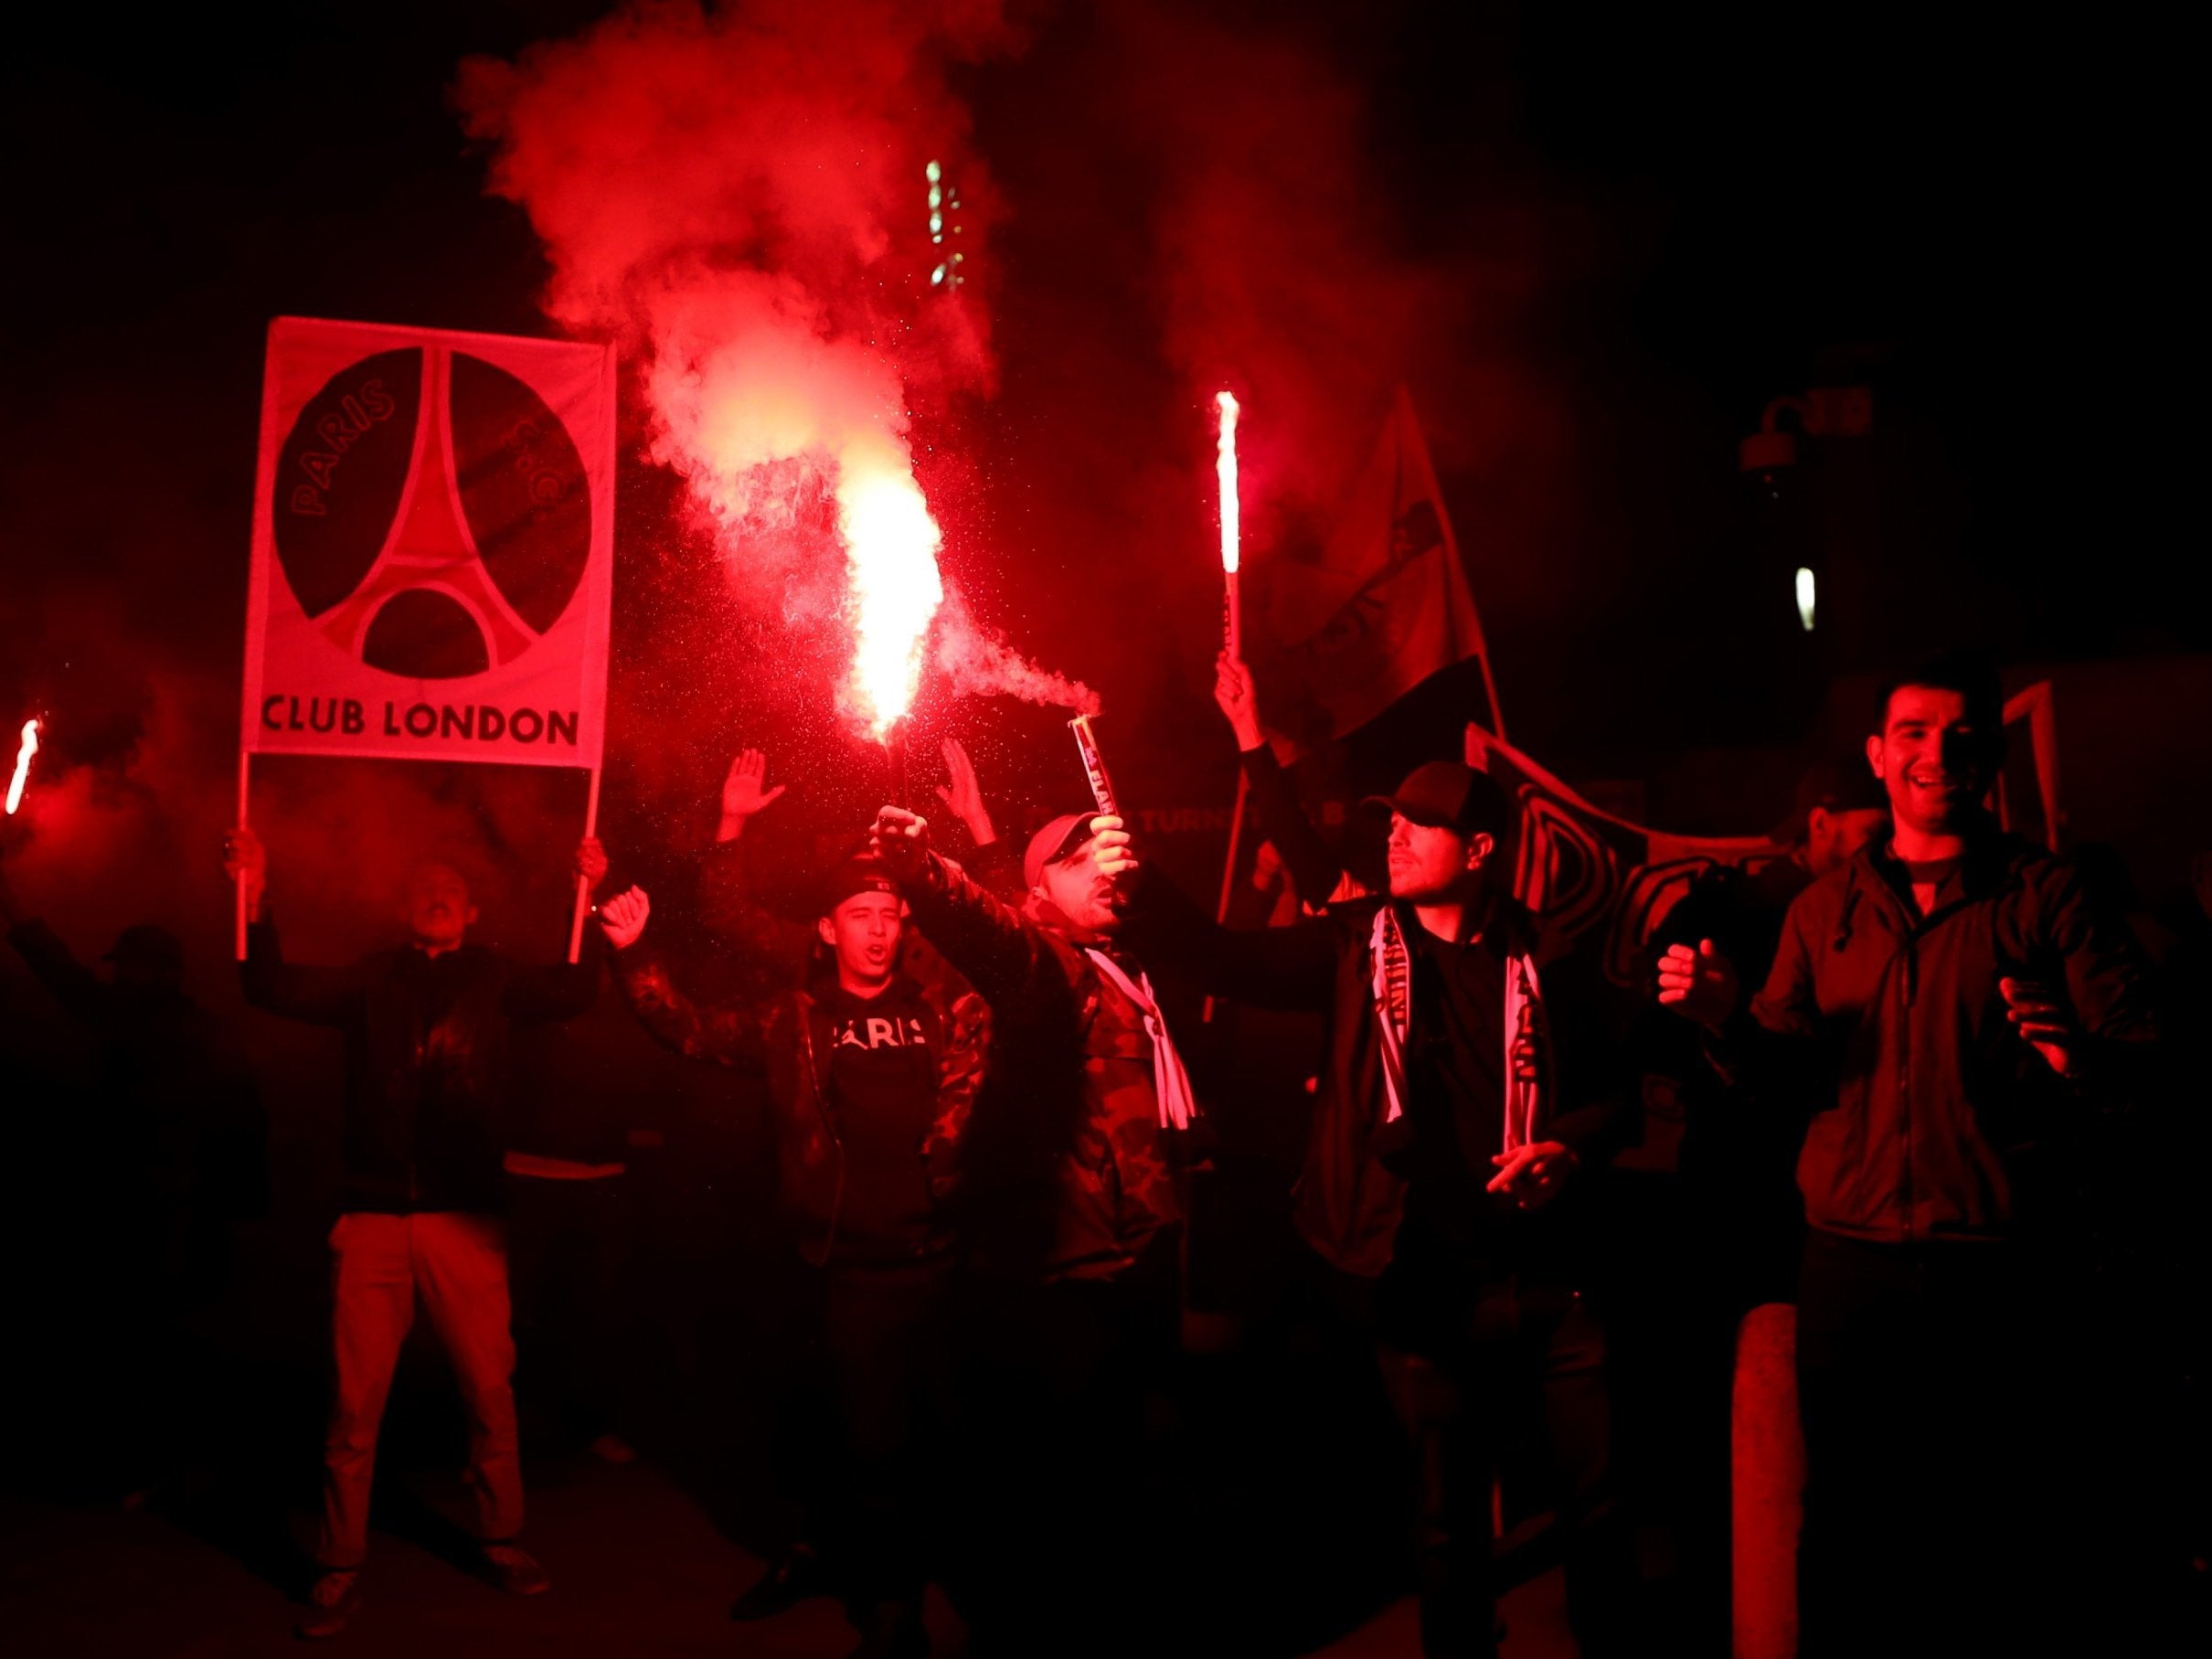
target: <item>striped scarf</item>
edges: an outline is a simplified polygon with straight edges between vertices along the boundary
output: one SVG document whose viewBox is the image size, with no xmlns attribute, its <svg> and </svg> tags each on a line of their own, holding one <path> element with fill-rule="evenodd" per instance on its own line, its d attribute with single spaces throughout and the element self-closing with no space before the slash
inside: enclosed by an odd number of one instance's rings
<svg viewBox="0 0 2212 1659">
<path fill-rule="evenodd" d="M 1146 1034 L 1151 1038 L 1159 1126 L 1164 1129 L 1187 1130 L 1196 1113 L 1195 1097 L 1186 1071 L 1155 1001 L 1149 975 L 1141 971 L 1133 983 L 1124 970 L 1102 951 L 1087 947 L 1085 952 L 1101 973 L 1124 994 L 1140 1013 Z"/>
<path fill-rule="evenodd" d="M 1509 952 L 1505 958 L 1504 1079 L 1505 1092 L 1504 1153 L 1532 1143 L 1549 1108 L 1544 1080 L 1552 1075 L 1548 1029 L 1533 957 Z M 1386 1101 L 1385 1123 L 1396 1122 L 1403 1115 L 1406 1094 L 1405 1054 L 1410 1033 L 1410 957 L 1394 905 L 1385 903 L 1377 912 L 1369 943 L 1371 991 L 1380 1039 Z M 1523 1036 L 1532 1037 L 1538 1048 L 1537 1081 L 1518 1078 L 1512 1050 Z"/>
</svg>

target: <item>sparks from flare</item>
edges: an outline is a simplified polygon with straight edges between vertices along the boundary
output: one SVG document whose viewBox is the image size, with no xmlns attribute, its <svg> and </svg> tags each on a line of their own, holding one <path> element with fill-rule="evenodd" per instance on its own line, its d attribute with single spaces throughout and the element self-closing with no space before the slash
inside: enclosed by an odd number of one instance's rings
<svg viewBox="0 0 2212 1659">
<path fill-rule="evenodd" d="M 902 466 L 856 464 L 849 455 L 836 488 L 840 530 L 845 542 L 854 611 L 854 653 L 850 682 L 851 693 L 878 741 L 884 739 L 909 707 L 919 684 L 925 638 L 944 594 L 936 558 L 942 537 L 917 484 Z"/>
<path fill-rule="evenodd" d="M 17 813 L 27 784 L 32 760 L 38 749 L 39 721 L 34 718 L 26 721 L 22 728 L 18 752 L 5 801 L 5 812 L 9 816 Z"/>
</svg>

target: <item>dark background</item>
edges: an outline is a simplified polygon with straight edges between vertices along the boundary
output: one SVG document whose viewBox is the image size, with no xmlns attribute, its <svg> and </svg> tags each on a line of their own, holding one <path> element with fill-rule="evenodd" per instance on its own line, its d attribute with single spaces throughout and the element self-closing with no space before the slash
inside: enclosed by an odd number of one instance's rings
<svg viewBox="0 0 2212 1659">
<path fill-rule="evenodd" d="M 955 70 L 1002 212 L 969 292 L 995 319 L 999 389 L 915 433 L 952 579 L 1024 652 L 1098 688 L 1113 769 L 1133 804 L 1226 809 L 1233 756 L 1207 694 L 1218 613 L 1207 401 L 1239 349 L 1328 365 L 1329 409 L 1250 408 L 1253 559 L 1322 528 L 1332 478 L 1365 453 L 1396 381 L 1409 385 L 1437 458 L 1515 741 L 1569 781 L 1637 791 L 1668 828 L 1755 834 L 1779 813 L 1809 733 L 1850 723 L 1830 686 L 1942 643 L 1979 645 L 2023 675 L 2062 665 L 2076 814 L 2102 839 L 2154 839 L 2165 880 L 2201 838 L 2202 718 L 2212 623 L 2183 411 L 2198 374 L 2181 296 L 2198 287 L 2184 53 L 2166 13 L 2111 5 L 2053 19 L 1994 8 L 1210 3 L 1026 8 L 1026 48 Z M 576 32 L 599 5 L 456 3 L 128 17 L 80 6 L 15 20 L 0 77 L 6 398 L 0 404 L 0 725 L 50 718 L 31 806 L 0 838 L 18 895 L 88 955 L 127 921 L 160 920 L 186 939 L 192 988 L 226 1015 L 237 1005 L 217 845 L 233 808 L 238 682 L 263 329 L 280 313 L 538 334 L 545 261 L 520 209 L 489 197 L 446 91 L 462 58 Z M 621 473 L 605 831 L 675 929 L 729 750 L 757 743 L 797 790 L 759 830 L 762 864 L 796 870 L 883 795 L 884 759 L 836 726 L 826 669 L 792 675 L 681 509 L 679 484 L 627 448 Z M 397 863 L 465 846 L 493 940 L 543 957 L 557 949 L 583 785 L 576 774 L 299 760 L 258 766 L 255 800 L 297 952 L 350 955 L 381 930 Z M 611 997 L 568 1035 L 551 1070 L 649 1133 L 637 1148 L 643 1370 L 682 1388 L 732 1376 L 781 1315 L 760 1119 L 732 1136 L 721 1079 L 657 1052 Z M 276 1207 L 229 1302 L 250 1409 L 294 1496 L 308 1480 L 335 1058 L 321 1035 L 240 1016 L 271 1126 Z M 15 1216 L 18 1252 L 66 1253 L 102 1153 L 86 1054 L 8 955 L 0 955 L 0 1082 L 44 1190 Z M 1080 797 L 1080 776 L 1055 711 L 923 690 L 916 789 L 935 782 L 930 739 L 963 737 L 1008 833 Z M 1807 442 L 1775 492 L 1739 472 L 1735 447 L 1772 398 L 1834 383 L 1874 388 L 1872 436 Z M 1457 675 L 1350 749 L 1324 782 L 1370 786 L 1414 758 L 1453 750 L 1471 694 Z M 741 1462 L 760 1402 L 663 1402 L 671 1442 Z M 32 1370 L 13 1420 L 66 1429 L 67 1366 Z M 1164 837 L 1164 861 L 1205 884 L 1219 831 Z M 1808 640 L 1791 610 L 1791 570 L 1820 566 L 1824 622 Z M 1329 449 L 1288 450 L 1289 413 Z M 1227 271 L 1263 303 L 1231 315 Z"/>
<path fill-rule="evenodd" d="M 1303 74 L 1331 90 L 1338 128 L 1314 133 L 1314 213 L 1294 236 L 1348 315 L 1418 271 L 1475 314 L 1413 318 L 1343 423 L 1351 447 L 1367 442 L 1393 379 L 1409 381 L 1439 458 L 1515 741 L 1569 777 L 1645 778 L 1677 751 L 1801 738 L 1830 675 L 1960 640 L 2018 663 L 2201 649 L 2209 625 L 2173 410 L 2190 378 L 2176 303 L 2189 275 L 2175 53 L 2147 14 L 2107 8 L 2061 32 L 1990 11 L 1469 5 L 1038 8 L 1026 52 L 958 70 L 1005 208 L 980 285 L 996 322 L 1001 392 L 922 441 L 960 459 L 924 475 L 948 528 L 947 571 L 1025 651 L 1101 688 L 1124 784 L 1180 805 L 1226 800 L 1228 758 L 1205 696 L 1214 598 L 1202 369 L 1189 361 L 1185 248 L 1163 239 L 1238 149 L 1211 112 L 1250 125 L 1274 98 L 1289 112 L 1269 184 L 1296 204 Z M 6 74 L 8 364 L 0 450 L 0 706 L 49 712 L 48 778 L 88 761 L 176 812 L 190 789 L 226 797 L 262 328 L 279 312 L 537 333 L 541 256 L 517 209 L 489 198 L 446 98 L 459 59 L 574 31 L 596 7 L 465 4 L 247 19 L 44 15 L 12 46 Z M 826 692 L 749 711 L 757 652 L 673 509 L 673 484 L 633 461 L 622 476 L 610 818 L 637 841 L 675 841 L 733 739 L 826 722 Z M 1819 382 L 1875 387 L 1874 437 L 1806 443 L 1777 511 L 1738 470 L 1733 448 L 1771 399 Z M 931 717 L 976 744 L 989 786 L 1057 803 L 1077 782 L 1048 717 L 984 706 Z M 162 907 L 197 904 L 207 866 L 172 824 L 138 873 Z M 1813 548 L 1832 626 L 1807 641 L 1790 611 L 1789 570 Z M 809 746 L 824 772 L 870 765 L 863 750 Z M 1742 805 L 1678 803 L 1740 830 Z M 54 866 L 70 888 L 101 865 L 80 856 Z M 706 607 L 710 627 L 684 633 L 670 612 Z M 1290 457 L 1291 469 L 1324 475 L 1336 457 Z"/>
</svg>

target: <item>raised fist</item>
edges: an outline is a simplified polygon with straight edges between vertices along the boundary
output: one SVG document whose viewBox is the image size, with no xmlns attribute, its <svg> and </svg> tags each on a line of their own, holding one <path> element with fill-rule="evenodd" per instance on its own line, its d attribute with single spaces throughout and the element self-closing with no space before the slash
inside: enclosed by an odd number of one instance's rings
<svg viewBox="0 0 2212 1659">
<path fill-rule="evenodd" d="M 1218 656 L 1215 700 L 1235 733 L 1240 751 L 1260 749 L 1265 739 L 1258 716 L 1255 683 L 1247 665 L 1225 650 Z"/>
<path fill-rule="evenodd" d="M 633 886 L 602 902 L 597 909 L 601 926 L 611 945 L 617 950 L 625 949 L 635 943 L 644 931 L 650 914 L 650 897 L 642 887 Z"/>
<path fill-rule="evenodd" d="M 913 875 L 922 867 L 930 849 L 928 821 L 909 810 L 888 804 L 880 809 L 870 835 L 871 849 L 894 873 L 903 878 Z"/>
</svg>

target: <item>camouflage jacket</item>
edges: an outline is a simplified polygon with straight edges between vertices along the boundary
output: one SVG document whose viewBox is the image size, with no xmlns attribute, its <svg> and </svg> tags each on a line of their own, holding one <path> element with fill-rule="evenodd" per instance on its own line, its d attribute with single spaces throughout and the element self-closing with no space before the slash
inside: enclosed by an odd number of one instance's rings
<svg viewBox="0 0 2212 1659">
<path fill-rule="evenodd" d="M 834 1246 L 845 1181 L 845 1154 L 823 1087 L 831 1053 L 829 1019 L 818 997 L 803 988 L 750 1005 L 701 1005 L 686 996 L 651 947 L 640 943 L 616 955 L 617 978 L 635 1012 L 658 1040 L 686 1056 L 766 1079 L 775 1114 L 782 1196 L 799 1227 L 801 1255 L 816 1266 L 827 1262 Z M 962 1150 L 981 1079 L 991 1019 L 983 999 L 972 992 L 957 991 L 947 982 L 902 977 L 890 994 L 919 1007 L 938 1082 L 937 1111 L 920 1150 L 931 1192 L 941 1207 L 931 1249 L 949 1249 L 962 1167 Z"/>
<path fill-rule="evenodd" d="M 923 877 L 906 887 L 915 922 L 992 1006 L 992 1037 L 986 1073 L 963 1151 L 962 1234 L 975 1265 L 994 1274 L 1033 1281 L 1111 1279 L 1132 1266 L 1158 1235 L 1182 1217 L 1153 1081 L 1152 1045 L 1135 1005 L 1101 974 L 1084 949 L 1111 949 L 1108 940 L 1078 933 L 1062 915 L 1031 897 L 1019 911 L 994 898 L 953 862 L 931 856 Z"/>
</svg>

